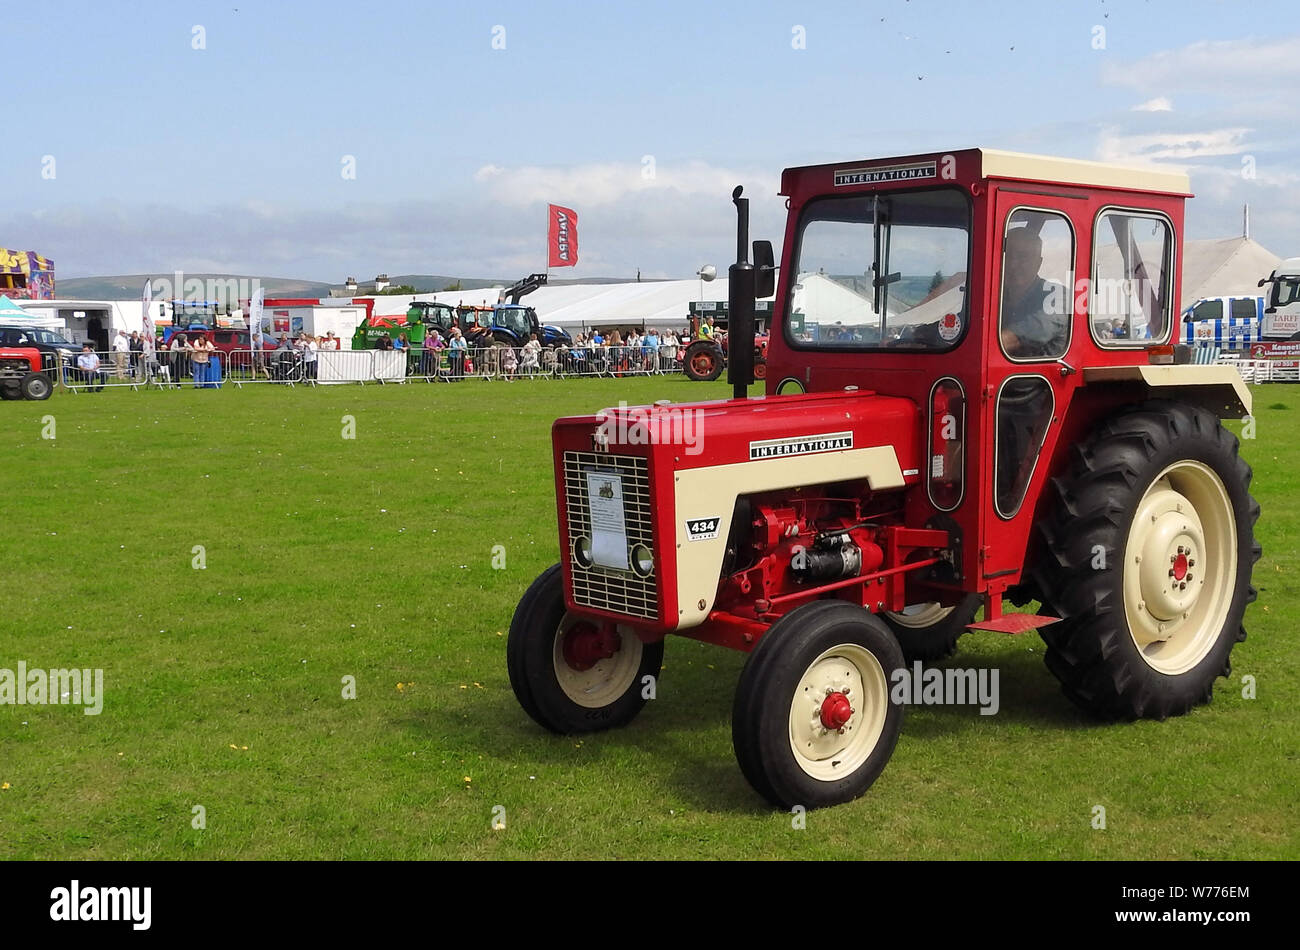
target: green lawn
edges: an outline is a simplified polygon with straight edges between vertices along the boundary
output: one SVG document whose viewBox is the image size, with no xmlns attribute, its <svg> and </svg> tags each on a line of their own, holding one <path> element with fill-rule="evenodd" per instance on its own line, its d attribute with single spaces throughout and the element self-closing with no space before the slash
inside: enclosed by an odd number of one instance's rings
<svg viewBox="0 0 1300 950">
<path fill-rule="evenodd" d="M 729 712 L 743 655 L 672 637 L 657 698 L 628 729 L 579 739 L 547 735 L 518 708 L 507 681 L 504 638 L 515 603 L 532 578 L 557 558 L 549 437 L 553 417 L 618 403 L 724 395 L 726 386 L 667 379 L 532 383 L 58 394 L 47 403 L 5 402 L 0 410 L 1 480 L 9 521 L 0 556 L 0 668 L 103 667 L 107 700 L 98 718 L 71 706 L 0 706 L 0 806 L 0 858 L 1053 858 L 1299 858 L 1300 684 L 1295 646 L 1300 477 L 1300 388 L 1257 387 L 1258 439 L 1244 443 L 1261 505 L 1259 600 L 1247 613 L 1248 640 L 1235 649 L 1232 682 L 1220 680 L 1211 706 L 1163 723 L 1099 725 L 1074 710 L 1044 666 L 1037 636 L 968 635 L 953 664 L 1001 668 L 1001 713 L 981 718 L 974 707 L 913 707 L 890 767 L 862 800 L 809 815 L 802 831 L 750 791 L 732 757 Z M 1258 699 L 1242 698 L 1241 675 L 1257 677 Z M 1106 807 L 1107 830 L 1090 828 L 1093 805 Z M 495 544 L 506 546 L 506 571 L 491 567 Z M 40 438 L 44 415 L 55 416 L 56 439 Z M 342 677 L 355 676 L 357 699 L 342 698 Z M 356 439 L 342 439 L 343 416 L 355 416 Z M 505 807 L 505 830 L 491 830 L 496 805 Z M 194 806 L 206 809 L 206 829 L 192 828 Z M 206 570 L 193 569 L 195 545 L 205 547 Z"/>
</svg>

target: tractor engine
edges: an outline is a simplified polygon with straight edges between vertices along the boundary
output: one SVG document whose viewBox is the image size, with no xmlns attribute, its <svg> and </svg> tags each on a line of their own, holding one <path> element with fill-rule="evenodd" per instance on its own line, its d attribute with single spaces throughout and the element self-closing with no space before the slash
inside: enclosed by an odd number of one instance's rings
<svg viewBox="0 0 1300 950">
<path fill-rule="evenodd" d="M 746 400 L 610 409 L 593 416 L 558 419 L 553 428 L 562 567 L 568 609 L 593 619 L 627 624 L 647 639 L 733 618 L 765 626 L 798 603 L 840 589 L 871 584 L 869 606 L 901 610 L 902 576 L 872 577 L 920 548 L 944 548 L 945 532 L 905 529 L 902 516 L 904 490 L 921 482 L 922 412 L 911 400 L 851 389 L 840 392 L 791 396 L 778 401 Z"/>
</svg>

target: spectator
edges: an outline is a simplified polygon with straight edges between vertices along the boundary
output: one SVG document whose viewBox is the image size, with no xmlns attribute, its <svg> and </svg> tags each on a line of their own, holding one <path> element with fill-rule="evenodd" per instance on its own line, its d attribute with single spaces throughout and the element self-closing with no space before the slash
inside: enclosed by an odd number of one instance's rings
<svg viewBox="0 0 1300 950">
<path fill-rule="evenodd" d="M 92 344 L 88 341 L 83 343 L 81 352 L 77 358 L 77 375 L 78 381 L 89 386 L 92 392 L 102 391 L 104 383 L 105 374 L 100 371 L 100 360 L 93 350 Z"/>
<path fill-rule="evenodd" d="M 525 373 L 532 374 L 537 372 L 540 368 L 540 358 L 542 348 L 536 333 L 531 333 L 529 341 L 522 349 L 523 362 L 521 367 Z"/>
<path fill-rule="evenodd" d="M 467 350 L 467 344 L 459 328 L 454 326 L 451 330 L 451 338 L 448 344 L 451 372 L 453 378 L 458 381 L 463 379 L 465 370 L 465 361 Z"/>
<path fill-rule="evenodd" d="M 317 380 L 318 344 L 312 335 L 304 334 L 300 348 L 304 365 L 304 375 L 307 380 Z"/>
<path fill-rule="evenodd" d="M 150 335 L 142 333 L 140 336 L 142 349 L 141 356 L 143 367 L 143 378 L 145 382 L 152 380 L 158 372 L 159 365 L 156 353 L 156 339 Z"/>
<path fill-rule="evenodd" d="M 255 380 L 260 374 L 270 380 L 270 374 L 266 365 L 266 358 L 264 350 L 266 341 L 260 332 L 254 332 L 251 338 L 252 360 L 252 375 Z"/>
<path fill-rule="evenodd" d="M 189 374 L 189 360 L 191 348 L 187 337 L 182 333 L 177 333 L 173 335 L 170 347 L 172 362 L 172 383 L 178 387 L 182 378 Z"/>
<path fill-rule="evenodd" d="M 211 366 L 211 358 L 215 348 L 212 342 L 204 336 L 199 336 L 192 344 L 192 355 L 194 388 L 199 388 L 205 386 L 209 379 L 209 373 Z"/>
<path fill-rule="evenodd" d="M 646 369 L 650 372 L 659 372 L 660 340 L 658 332 L 655 328 L 650 328 L 644 338 L 644 352 L 646 360 Z"/>
<path fill-rule="evenodd" d="M 112 343 L 113 359 L 115 367 L 115 378 L 122 379 L 127 378 L 127 362 L 130 350 L 130 341 L 125 331 L 119 330 Z"/>
<path fill-rule="evenodd" d="M 323 348 L 337 351 L 341 350 L 341 340 L 337 337 L 333 331 L 328 331 L 323 342 Z"/>
<path fill-rule="evenodd" d="M 425 377 L 436 376 L 440 357 L 441 343 L 440 335 L 435 327 L 431 326 L 427 329 L 423 342 L 419 369 L 419 375 Z"/>
<path fill-rule="evenodd" d="M 128 346 L 130 357 L 130 374 L 132 378 L 139 378 L 141 375 L 141 358 L 143 354 L 143 343 L 140 332 L 133 331 L 130 335 Z"/>
</svg>

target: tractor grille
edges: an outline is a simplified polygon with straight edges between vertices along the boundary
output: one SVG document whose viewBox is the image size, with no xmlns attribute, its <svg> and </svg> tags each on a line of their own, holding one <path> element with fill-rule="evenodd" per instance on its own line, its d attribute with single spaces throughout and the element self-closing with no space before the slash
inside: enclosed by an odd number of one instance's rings
<svg viewBox="0 0 1300 950">
<path fill-rule="evenodd" d="M 0 372 L 7 374 L 24 374 L 32 370 L 30 364 L 26 359 L 7 359 L 0 359 Z"/>
<path fill-rule="evenodd" d="M 656 570 L 658 562 L 653 536 L 647 459 L 639 457 L 569 451 L 564 453 L 564 472 L 568 535 L 571 540 L 579 536 L 592 537 L 591 520 L 587 492 L 587 473 L 598 472 L 617 475 L 621 478 L 628 545 L 643 544 L 656 554 Z M 581 605 L 650 620 L 658 619 L 656 572 L 645 578 L 633 572 L 603 568 L 599 566 L 583 567 L 574 557 L 571 544 L 568 554 L 574 601 Z"/>
</svg>

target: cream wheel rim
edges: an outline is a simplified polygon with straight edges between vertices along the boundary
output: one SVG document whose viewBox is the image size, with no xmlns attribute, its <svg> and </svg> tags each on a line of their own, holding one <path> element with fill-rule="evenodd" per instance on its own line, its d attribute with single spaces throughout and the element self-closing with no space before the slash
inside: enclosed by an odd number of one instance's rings
<svg viewBox="0 0 1300 950">
<path fill-rule="evenodd" d="M 870 651 L 856 644 L 843 644 L 825 651 L 811 663 L 796 686 L 789 713 L 789 738 L 795 761 L 806 774 L 821 781 L 832 781 L 849 776 L 867 760 L 877 745 L 884 730 L 888 708 L 888 685 L 883 667 Z M 826 720 L 826 711 L 840 699 L 847 701 L 847 719 L 837 728 L 833 727 L 838 719 Z"/>
<path fill-rule="evenodd" d="M 616 629 L 620 637 L 619 645 L 611 657 L 599 659 L 590 668 L 583 670 L 576 669 L 569 664 L 564 653 L 564 637 L 577 623 L 567 615 L 557 629 L 553 649 L 553 664 L 557 681 L 565 696 L 578 705 L 592 709 L 604 708 L 620 699 L 634 683 L 642 659 L 642 642 L 630 628 L 620 624 Z"/>
<path fill-rule="evenodd" d="M 1194 461 L 1181 461 L 1167 467 L 1152 483 L 1139 503 L 1126 543 L 1123 576 L 1124 610 L 1128 628 L 1141 657 L 1151 668 L 1168 675 L 1178 675 L 1192 669 L 1209 653 L 1223 629 L 1234 593 L 1237 570 L 1237 536 L 1231 501 L 1220 477 L 1206 464 Z"/>
<path fill-rule="evenodd" d="M 899 612 L 886 611 L 886 616 L 900 626 L 915 629 L 922 629 L 931 627 L 943 621 L 955 608 L 942 606 L 937 602 L 930 602 L 907 606 L 903 611 Z"/>
</svg>

